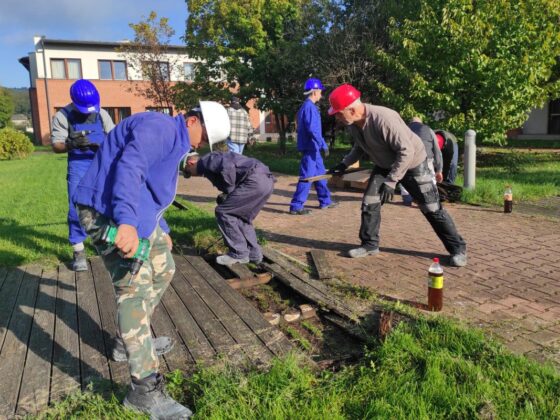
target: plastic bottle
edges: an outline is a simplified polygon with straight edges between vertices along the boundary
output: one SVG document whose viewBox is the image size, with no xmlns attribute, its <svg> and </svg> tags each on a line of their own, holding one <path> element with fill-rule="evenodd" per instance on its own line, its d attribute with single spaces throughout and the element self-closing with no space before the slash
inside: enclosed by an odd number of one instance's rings
<svg viewBox="0 0 560 420">
<path fill-rule="evenodd" d="M 504 213 L 511 213 L 513 204 L 512 197 L 512 191 L 511 186 L 507 185 L 504 192 Z"/>
<path fill-rule="evenodd" d="M 443 269 L 439 262 L 439 258 L 433 258 L 433 262 L 430 266 L 428 272 L 429 276 L 428 281 L 428 310 L 433 311 L 441 311 L 443 304 Z"/>
</svg>

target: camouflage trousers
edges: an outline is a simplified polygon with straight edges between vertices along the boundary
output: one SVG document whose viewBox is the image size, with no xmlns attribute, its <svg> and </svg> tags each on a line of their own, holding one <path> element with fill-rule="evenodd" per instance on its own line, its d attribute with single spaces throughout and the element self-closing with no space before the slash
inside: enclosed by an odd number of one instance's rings
<svg viewBox="0 0 560 420">
<path fill-rule="evenodd" d="M 144 263 L 137 274 L 133 277 L 129 271 L 130 266 L 128 260 L 122 258 L 117 249 L 104 243 L 101 238 L 104 229 L 111 221 L 90 207 L 78 206 L 78 211 L 80 223 L 91 238 L 109 273 L 115 290 L 117 309 L 117 321 L 120 335 L 123 340 L 128 359 L 131 376 L 142 379 L 158 371 L 159 363 L 152 340 L 150 322 L 154 310 L 171 281 L 175 271 L 175 265 L 165 237 L 166 233 L 158 226 L 148 239 L 151 246 L 149 261 Z"/>
</svg>

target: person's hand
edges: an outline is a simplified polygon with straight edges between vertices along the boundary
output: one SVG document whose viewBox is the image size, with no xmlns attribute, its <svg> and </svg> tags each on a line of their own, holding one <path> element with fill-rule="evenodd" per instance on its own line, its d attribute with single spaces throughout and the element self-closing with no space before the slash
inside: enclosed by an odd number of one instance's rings
<svg viewBox="0 0 560 420">
<path fill-rule="evenodd" d="M 380 196 L 381 204 L 382 205 L 389 201 L 392 201 L 395 189 L 391 187 L 385 183 L 383 183 L 380 187 L 379 192 Z"/>
<path fill-rule="evenodd" d="M 325 158 L 329 156 L 330 154 L 330 152 L 329 148 L 325 148 L 327 149 L 323 149 L 323 154 Z"/>
<path fill-rule="evenodd" d="M 327 173 L 328 174 L 332 175 L 337 174 L 344 172 L 347 168 L 347 165 L 344 163 L 342 162 L 340 163 L 334 167 L 328 170 Z"/>
<path fill-rule="evenodd" d="M 228 195 L 226 193 L 222 193 L 218 195 L 216 199 L 216 203 L 219 205 L 223 204 L 226 200 Z"/>
<path fill-rule="evenodd" d="M 173 247 L 173 243 L 172 239 L 169 234 L 165 234 L 165 237 L 167 244 L 169 250 L 172 251 Z"/>
<path fill-rule="evenodd" d="M 442 172 L 438 172 L 435 174 L 435 178 L 437 183 L 441 183 L 443 180 L 443 176 Z"/>
<path fill-rule="evenodd" d="M 116 237 L 115 238 L 115 245 L 123 254 L 125 258 L 132 258 L 136 252 L 138 248 L 139 244 L 139 240 L 136 228 L 134 226 L 125 224 L 121 224 L 118 228 Z"/>
<path fill-rule="evenodd" d="M 78 149 L 84 151 L 88 149 L 96 150 L 100 145 L 91 142 L 87 135 L 91 132 L 86 130 L 75 132 L 70 135 L 69 136 L 66 141 L 66 146 L 67 150 L 71 150 Z"/>
</svg>

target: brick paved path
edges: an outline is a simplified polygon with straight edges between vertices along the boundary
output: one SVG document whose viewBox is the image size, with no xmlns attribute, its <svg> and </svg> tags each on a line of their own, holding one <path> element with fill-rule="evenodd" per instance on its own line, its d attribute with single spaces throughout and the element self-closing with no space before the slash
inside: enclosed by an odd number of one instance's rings
<svg viewBox="0 0 560 420">
<path fill-rule="evenodd" d="M 275 192 L 256 220 L 256 226 L 262 230 L 273 246 L 303 261 L 310 249 L 326 250 L 340 278 L 353 284 L 367 286 L 379 294 L 393 298 L 425 303 L 427 292 L 427 269 L 433 256 L 443 257 L 445 275 L 445 296 L 443 313 L 483 328 L 495 335 L 513 351 L 526 354 L 538 360 L 548 360 L 560 367 L 560 219 L 518 214 L 503 214 L 500 210 L 461 205 L 446 205 L 460 232 L 467 241 L 469 262 L 466 268 L 446 267 L 446 251 L 418 209 L 400 205 L 400 197 L 395 197 L 396 204 L 382 206 L 381 252 L 378 256 L 356 259 L 345 258 L 345 251 L 358 244 L 361 192 L 334 190 L 335 199 L 342 203 L 336 209 L 318 210 L 316 196 L 312 193 L 307 203 L 314 210 L 311 216 L 294 216 L 287 214 L 290 199 L 295 187 L 296 177 L 280 175 L 275 186 Z M 179 195 L 212 211 L 217 192 L 206 179 L 194 178 L 180 181 Z"/>
</svg>

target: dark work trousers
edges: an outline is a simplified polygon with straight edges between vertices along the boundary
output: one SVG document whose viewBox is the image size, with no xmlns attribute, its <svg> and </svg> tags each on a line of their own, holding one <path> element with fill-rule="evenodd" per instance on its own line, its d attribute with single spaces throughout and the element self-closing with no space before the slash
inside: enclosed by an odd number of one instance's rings
<svg viewBox="0 0 560 420">
<path fill-rule="evenodd" d="M 424 216 L 431 225 L 435 232 L 451 255 L 459 254 L 466 251 L 466 243 L 457 230 L 451 217 L 440 204 L 438 190 L 432 179 L 432 175 L 426 161 L 418 166 L 407 171 L 400 182 L 418 204 Z M 381 218 L 381 205 L 379 193 L 380 188 L 390 170 L 381 168 L 374 168 L 370 177 L 362 203 L 362 209 L 361 224 L 359 236 L 363 247 L 370 249 L 378 248 L 379 242 L 379 230 Z"/>
<path fill-rule="evenodd" d="M 216 207 L 215 212 L 218 224 L 225 242 L 229 249 L 228 255 L 237 259 L 249 257 L 251 261 L 258 261 L 262 259 L 262 251 L 257 242 L 256 232 L 252 223 L 255 218 L 272 193 L 275 180 L 272 174 L 262 171 L 258 168 L 253 171 L 229 194 L 224 202 Z"/>
</svg>

